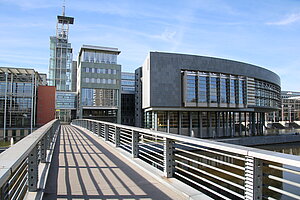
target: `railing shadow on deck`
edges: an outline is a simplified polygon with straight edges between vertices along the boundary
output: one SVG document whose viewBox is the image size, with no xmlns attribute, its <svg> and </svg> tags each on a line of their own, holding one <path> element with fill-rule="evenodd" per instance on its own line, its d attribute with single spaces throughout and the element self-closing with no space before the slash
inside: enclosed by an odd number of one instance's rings
<svg viewBox="0 0 300 200">
<path fill-rule="evenodd" d="M 109 151 L 91 136 L 78 128 L 69 128 L 62 125 L 61 140 L 60 146 L 64 146 L 61 149 L 57 144 L 55 152 L 55 156 L 50 170 L 50 174 L 55 174 L 54 176 L 50 176 L 46 185 L 51 185 L 46 191 L 43 199 L 55 199 L 59 198 L 74 199 L 135 199 L 150 198 L 157 199 L 172 199 L 133 169 L 126 163 Z M 64 179 L 66 183 L 66 193 L 57 191 L 58 170 L 63 170 L 65 175 Z M 72 189 L 71 180 L 78 179 L 79 187 L 77 191 L 74 191 L 74 186 Z M 61 153 L 63 153 L 64 161 L 65 165 L 62 165 L 58 158 L 59 148 Z M 69 160 L 73 160 L 75 165 L 69 164 Z M 87 189 L 88 187 L 96 189 L 93 191 Z M 91 183 L 87 183 L 86 179 L 90 179 Z M 102 177 L 101 181 L 96 179 Z M 133 183 L 132 179 L 138 182 Z M 75 174 L 70 173 L 75 170 Z M 106 186 L 102 186 L 105 182 Z M 79 192 L 83 194 L 75 194 Z M 57 184 L 52 185 L 54 182 Z M 92 184 L 92 186 L 86 184 Z"/>
<path fill-rule="evenodd" d="M 130 153 L 132 157 L 142 160 L 163 172 L 166 178 L 173 177 L 216 199 L 282 199 L 291 198 L 300 199 L 300 178 L 300 157 L 296 156 L 236 145 L 173 134 L 106 122 L 86 119 L 73 120 L 72 124 L 86 129 L 100 137 L 105 141 Z M 290 179 L 291 175 L 293 175 L 294 179 Z"/>
</svg>

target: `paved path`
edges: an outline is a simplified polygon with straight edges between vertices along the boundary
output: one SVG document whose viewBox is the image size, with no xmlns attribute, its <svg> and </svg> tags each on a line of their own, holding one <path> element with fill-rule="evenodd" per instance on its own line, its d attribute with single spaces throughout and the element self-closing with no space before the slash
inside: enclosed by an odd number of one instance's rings
<svg viewBox="0 0 300 200">
<path fill-rule="evenodd" d="M 142 172 L 138 167 L 130 163 L 126 159 L 119 155 L 118 151 L 93 135 L 89 134 L 69 125 L 62 125 L 61 129 L 61 133 L 58 139 L 55 149 L 44 196 L 44 200 L 65 199 L 87 200 L 102 199 L 155 199 L 159 200 L 168 199 L 184 199 L 180 196 L 147 174 Z"/>
</svg>

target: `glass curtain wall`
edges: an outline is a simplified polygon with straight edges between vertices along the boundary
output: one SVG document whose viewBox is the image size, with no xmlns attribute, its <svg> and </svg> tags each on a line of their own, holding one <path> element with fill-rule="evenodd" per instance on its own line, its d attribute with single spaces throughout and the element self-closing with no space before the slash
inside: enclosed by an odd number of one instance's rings
<svg viewBox="0 0 300 200">
<path fill-rule="evenodd" d="M 6 113 L 6 128 L 23 128 L 27 127 L 27 128 L 31 127 L 31 120 L 33 109 L 32 111 L 33 106 L 32 101 L 35 101 L 35 76 L 30 74 L 27 75 L 7 74 L 7 83 L 6 81 L 5 74 L 1 72 L 0 79 L 0 126 L 4 128 L 4 114 Z M 34 119 L 32 119 L 34 126 Z M 6 112 L 5 110 L 5 104 L 6 106 Z"/>
<path fill-rule="evenodd" d="M 87 88 L 83 88 L 82 91 L 81 99 L 82 101 L 82 106 L 97 107 L 117 107 L 118 105 L 118 90 L 114 89 L 101 89 Z"/>
<path fill-rule="evenodd" d="M 52 86 L 56 86 L 56 90 L 59 91 L 69 91 L 71 90 L 72 82 L 72 52 L 71 43 L 68 43 L 67 40 L 63 39 L 59 39 L 55 37 L 50 37 L 50 53 L 49 74 L 49 85 Z"/>
</svg>

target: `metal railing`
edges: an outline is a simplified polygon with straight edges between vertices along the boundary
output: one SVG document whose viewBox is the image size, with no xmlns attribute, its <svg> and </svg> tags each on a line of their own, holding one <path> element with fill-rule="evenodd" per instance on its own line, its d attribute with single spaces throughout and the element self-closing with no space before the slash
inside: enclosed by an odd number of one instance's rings
<svg viewBox="0 0 300 200">
<path fill-rule="evenodd" d="M 289 198 L 300 199 L 300 157 L 298 156 L 285 154 L 219 142 L 160 132 L 156 131 L 100 121 L 82 119 L 72 121 L 72 124 L 88 129 L 106 141 L 112 143 L 117 147 L 121 148 L 132 154 L 132 158 L 138 158 L 146 162 L 164 172 L 164 176 L 176 178 L 185 183 L 215 199 L 284 199 Z"/>
<path fill-rule="evenodd" d="M 56 135 L 60 129 L 60 124 L 58 120 L 53 120 L 40 128 L 36 130 L 8 149 L 0 154 L 0 200 L 15 199 L 23 199 L 28 191 L 33 192 L 37 191 L 39 178 L 38 172 L 39 164 L 41 163 L 45 163 L 49 153 L 49 149 L 53 142 Z"/>
</svg>

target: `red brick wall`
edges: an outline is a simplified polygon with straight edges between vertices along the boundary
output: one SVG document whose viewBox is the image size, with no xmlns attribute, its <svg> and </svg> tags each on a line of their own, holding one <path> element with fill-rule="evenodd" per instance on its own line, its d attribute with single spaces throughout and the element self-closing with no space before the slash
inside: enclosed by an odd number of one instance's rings
<svg viewBox="0 0 300 200">
<path fill-rule="evenodd" d="M 37 92 L 37 126 L 40 126 L 45 124 L 54 119 L 55 119 L 55 114 L 56 90 L 55 86 L 39 86 Z"/>
</svg>

